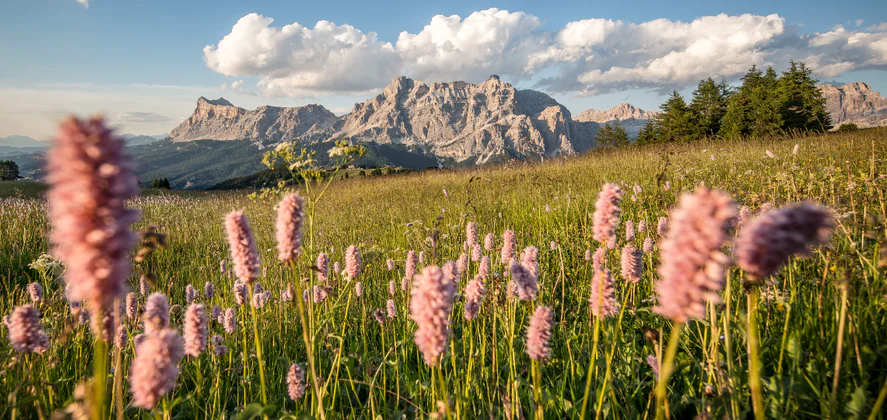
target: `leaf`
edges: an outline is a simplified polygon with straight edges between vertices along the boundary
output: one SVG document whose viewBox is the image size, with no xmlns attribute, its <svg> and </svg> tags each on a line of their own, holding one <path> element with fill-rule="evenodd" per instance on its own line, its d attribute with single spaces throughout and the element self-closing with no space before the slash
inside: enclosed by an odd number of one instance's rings
<svg viewBox="0 0 887 420">
<path fill-rule="evenodd" d="M 793 332 L 790 336 L 787 345 L 787 350 L 789 355 L 793 360 L 797 362 L 799 360 L 801 351 L 798 337 L 797 332 Z"/>
<path fill-rule="evenodd" d="M 258 417 L 263 414 L 263 405 L 256 403 L 251 403 L 246 406 L 241 412 L 236 415 L 235 420 L 250 420 Z"/>
<path fill-rule="evenodd" d="M 868 411 L 867 408 L 867 394 L 863 386 L 857 386 L 854 392 L 851 397 L 850 401 L 846 407 L 847 411 L 854 415 L 855 418 L 859 419 L 864 417 L 864 413 Z"/>
</svg>

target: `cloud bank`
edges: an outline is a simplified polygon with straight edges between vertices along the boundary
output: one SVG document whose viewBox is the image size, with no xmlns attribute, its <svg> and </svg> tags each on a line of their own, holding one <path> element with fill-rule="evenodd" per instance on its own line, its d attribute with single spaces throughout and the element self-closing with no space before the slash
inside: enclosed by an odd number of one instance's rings
<svg viewBox="0 0 887 420">
<path fill-rule="evenodd" d="M 554 93 L 596 94 L 635 88 L 664 89 L 686 87 L 709 75 L 731 79 L 744 73 L 751 65 L 784 67 L 789 58 L 806 62 L 818 77 L 831 78 L 851 70 L 887 68 L 887 23 L 849 30 L 840 25 L 825 33 L 801 34 L 798 27 L 787 25 L 783 16 L 729 15 L 703 16 L 688 22 L 663 19 L 634 23 L 604 19 L 585 19 L 570 22 L 555 31 L 541 29 L 541 19 L 529 14 L 489 8 L 466 17 L 437 15 L 418 33 L 401 32 L 395 44 L 379 40 L 375 32 L 364 32 L 354 27 L 320 20 L 312 29 L 296 23 L 274 27 L 273 19 L 254 13 L 242 17 L 222 40 L 203 49 L 207 67 L 226 76 L 257 76 L 257 89 L 265 96 L 308 96 L 320 94 L 355 94 L 385 87 L 393 77 L 404 74 L 428 82 L 460 80 L 478 82 L 495 73 L 513 80 L 535 79 L 536 87 Z"/>
</svg>

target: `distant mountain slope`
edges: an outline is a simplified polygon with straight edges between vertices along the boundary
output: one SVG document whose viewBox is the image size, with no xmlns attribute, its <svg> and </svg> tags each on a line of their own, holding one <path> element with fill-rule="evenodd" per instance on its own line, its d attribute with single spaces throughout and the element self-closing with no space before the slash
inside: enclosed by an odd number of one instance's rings
<svg viewBox="0 0 887 420">
<path fill-rule="evenodd" d="M 832 118 L 832 124 L 836 127 L 846 123 L 853 123 L 860 127 L 870 127 L 887 125 L 887 98 L 882 97 L 878 92 L 873 92 L 868 84 L 860 82 L 854 82 L 843 85 L 822 84 L 820 87 L 826 100 L 826 108 Z"/>
<path fill-rule="evenodd" d="M 311 105 L 292 107 L 263 106 L 251 111 L 236 107 L 223 98 L 212 100 L 200 97 L 197 102 L 197 107 L 191 116 L 170 132 L 170 138 L 176 142 L 184 142 L 196 140 L 244 140 L 264 144 L 275 144 L 280 142 L 307 139 L 319 140 L 326 135 L 326 130 L 338 119 L 333 113 L 319 105 Z"/>
<path fill-rule="evenodd" d="M 575 121 L 588 122 L 594 122 L 601 125 L 610 124 L 618 125 L 625 129 L 629 137 L 633 139 L 637 137 L 639 132 L 648 121 L 655 118 L 659 113 L 651 111 L 645 111 L 635 107 L 627 103 L 623 103 L 607 110 L 598 110 L 592 109 L 586 110 L 575 117 Z"/>
<path fill-rule="evenodd" d="M 29 148 L 40 148 L 48 146 L 48 142 L 34 139 L 30 137 L 26 136 L 21 136 L 13 135 L 15 136 L 0 137 L 0 147 Z"/>
</svg>

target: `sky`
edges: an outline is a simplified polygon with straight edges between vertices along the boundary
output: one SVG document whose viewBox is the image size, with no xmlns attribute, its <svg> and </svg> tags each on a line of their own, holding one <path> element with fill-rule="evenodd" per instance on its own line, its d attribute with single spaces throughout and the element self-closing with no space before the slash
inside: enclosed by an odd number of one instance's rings
<svg viewBox="0 0 887 420">
<path fill-rule="evenodd" d="M 356 104 L 380 92 L 394 77 L 402 75 L 428 82 L 463 80 L 478 83 L 495 74 L 520 88 L 542 90 L 569 108 L 574 115 L 586 109 L 606 109 L 624 102 L 655 111 L 673 89 L 689 96 L 698 80 L 711 76 L 733 83 L 753 64 L 784 70 L 790 59 L 804 61 L 821 81 L 836 83 L 863 81 L 887 95 L 887 2 L 880 0 L 852 1 L 608 1 L 365 1 L 94 0 L 3 0 L 0 11 L 0 136 L 25 135 L 41 139 L 51 138 L 59 118 L 72 113 L 82 116 L 103 113 L 121 132 L 152 135 L 167 133 L 193 112 L 198 97 L 224 98 L 248 110 L 261 105 L 295 106 L 318 102 L 337 114 L 347 113 Z"/>
</svg>

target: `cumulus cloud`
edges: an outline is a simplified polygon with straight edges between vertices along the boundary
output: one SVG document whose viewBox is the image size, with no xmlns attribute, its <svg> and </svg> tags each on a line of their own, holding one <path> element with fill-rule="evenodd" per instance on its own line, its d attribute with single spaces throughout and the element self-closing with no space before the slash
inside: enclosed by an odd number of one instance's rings
<svg viewBox="0 0 887 420">
<path fill-rule="evenodd" d="M 482 80 L 492 73 L 503 74 L 515 80 L 530 76 L 529 57 L 544 48 L 547 36 L 538 30 L 541 23 L 537 17 L 521 12 L 511 12 L 494 8 L 473 13 L 464 19 L 457 15 L 437 15 L 417 34 L 411 34 L 405 31 L 400 33 L 396 45 L 397 52 L 408 65 L 409 75 L 419 79 L 433 81 L 470 80 Z"/>
<path fill-rule="evenodd" d="M 339 25 L 326 21 L 319 21 L 312 29 L 295 23 L 279 27 L 272 26 L 273 19 L 254 13 L 242 17 L 217 45 L 206 46 L 203 51 L 206 63 L 212 69 L 228 76 L 260 76 L 259 88 L 267 95 L 275 96 L 282 95 L 298 96 L 320 93 L 353 93 L 373 89 L 386 84 L 395 76 L 402 73 L 402 65 L 399 57 L 390 43 L 379 41 L 375 32 L 364 33 L 349 25 Z"/>
<path fill-rule="evenodd" d="M 89 7 L 89 0 L 76 0 L 77 2 L 83 6 L 88 9 Z"/>
<path fill-rule="evenodd" d="M 632 88 L 650 88 L 688 85 L 708 76 L 731 77 L 746 71 L 752 64 L 766 64 L 765 48 L 785 32 L 784 20 L 776 15 L 763 16 L 749 15 L 734 16 L 722 15 L 702 17 L 689 22 L 659 19 L 639 24 L 599 19 L 583 20 L 569 23 L 557 35 L 556 42 L 536 58 L 536 66 L 566 64 L 559 68 L 558 76 L 541 80 L 540 86 L 556 92 L 579 91 L 591 93 Z"/>
<path fill-rule="evenodd" d="M 228 76 L 259 76 L 258 87 L 263 94 L 296 96 L 330 93 L 354 93 L 382 88 L 401 73 L 424 81 L 482 81 L 493 73 L 505 76 L 507 80 L 537 79 L 535 87 L 556 93 L 601 93 L 636 88 L 669 89 L 689 86 L 708 76 L 732 79 L 744 73 L 751 65 L 784 67 L 789 58 L 806 62 L 817 77 L 829 78 L 851 70 L 887 67 L 887 24 L 849 30 L 840 25 L 826 33 L 800 34 L 798 26 L 787 25 L 783 17 L 776 15 L 729 15 L 703 16 L 688 22 L 660 19 L 637 23 L 595 18 L 572 21 L 554 30 L 544 30 L 538 17 L 521 12 L 492 9 L 474 12 L 466 17 L 437 15 L 418 33 L 401 32 L 395 44 L 380 41 L 374 32 L 365 33 L 351 26 L 319 21 L 312 29 L 300 25 L 272 26 L 273 19 L 256 14 L 245 15 L 218 44 L 204 48 L 204 57 L 209 68 Z"/>
<path fill-rule="evenodd" d="M 806 49 L 799 52 L 806 54 L 798 57 L 799 60 L 804 61 L 819 77 L 830 78 L 848 71 L 867 68 L 887 69 L 887 32 L 873 32 L 849 31 L 840 26 L 829 32 L 811 35 Z"/>
</svg>

